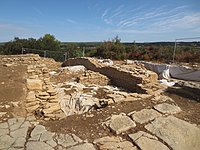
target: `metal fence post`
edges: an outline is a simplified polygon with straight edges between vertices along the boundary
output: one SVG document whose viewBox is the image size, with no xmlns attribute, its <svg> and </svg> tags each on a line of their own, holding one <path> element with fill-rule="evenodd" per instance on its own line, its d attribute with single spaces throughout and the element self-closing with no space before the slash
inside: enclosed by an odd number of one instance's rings
<svg viewBox="0 0 200 150">
<path fill-rule="evenodd" d="M 22 49 L 21 54 L 23 55 L 24 50 L 23 46 Z"/>
<path fill-rule="evenodd" d="M 46 57 L 46 51 L 44 51 L 44 57 Z"/>
<path fill-rule="evenodd" d="M 175 60 L 175 55 L 177 43 L 177 39 L 176 38 L 175 42 L 173 54 L 173 65 Z"/>
<path fill-rule="evenodd" d="M 67 53 L 65 51 L 64 57 L 64 61 L 66 61 L 67 57 Z"/>
<path fill-rule="evenodd" d="M 84 58 L 85 55 L 85 47 L 83 47 L 83 49 L 82 54 Z"/>
</svg>

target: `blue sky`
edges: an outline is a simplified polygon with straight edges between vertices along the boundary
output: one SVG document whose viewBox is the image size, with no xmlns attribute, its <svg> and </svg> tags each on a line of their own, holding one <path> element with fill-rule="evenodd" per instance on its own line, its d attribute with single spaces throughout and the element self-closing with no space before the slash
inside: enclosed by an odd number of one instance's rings
<svg viewBox="0 0 200 150">
<path fill-rule="evenodd" d="M 58 40 L 67 42 L 72 41 L 102 41 L 111 39 L 117 35 L 121 38 L 123 42 L 142 42 L 165 41 L 173 41 L 177 38 L 188 37 L 193 37 L 200 36 L 200 0 L 2 0 L 0 3 L 0 42 L 12 40 L 14 37 L 25 38 L 33 37 L 34 38 L 38 38 L 47 33 L 53 34 Z"/>
</svg>

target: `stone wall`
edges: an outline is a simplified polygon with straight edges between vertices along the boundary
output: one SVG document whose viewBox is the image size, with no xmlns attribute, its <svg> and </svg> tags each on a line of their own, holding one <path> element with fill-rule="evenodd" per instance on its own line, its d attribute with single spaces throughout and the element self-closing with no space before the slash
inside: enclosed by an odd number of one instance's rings
<svg viewBox="0 0 200 150">
<path fill-rule="evenodd" d="M 63 67 L 65 66 L 82 65 L 86 67 L 87 69 L 98 72 L 106 76 L 111 80 L 111 84 L 121 87 L 128 90 L 132 92 L 146 93 L 146 90 L 142 89 L 141 85 L 139 84 L 146 84 L 157 81 L 157 74 L 147 70 L 143 65 L 139 65 L 139 64 L 132 65 L 132 71 L 130 68 L 118 66 L 107 66 L 103 64 L 100 63 L 97 59 L 93 58 L 85 58 L 70 59 L 63 63 L 62 65 Z"/>
<path fill-rule="evenodd" d="M 39 55 L 29 54 L 25 54 L 27 55 L 0 55 L 0 59 L 4 62 L 6 66 L 18 65 L 22 65 L 26 67 L 27 68 L 25 80 L 26 86 L 27 87 L 26 92 L 25 107 L 27 112 L 27 116 L 33 116 L 47 120 L 52 119 L 59 119 L 65 117 L 65 116 L 61 109 L 60 108 L 59 102 L 57 96 L 57 92 L 54 87 L 50 81 L 49 68 L 49 66 L 55 65 L 57 63 L 52 59 L 39 57 Z"/>
</svg>

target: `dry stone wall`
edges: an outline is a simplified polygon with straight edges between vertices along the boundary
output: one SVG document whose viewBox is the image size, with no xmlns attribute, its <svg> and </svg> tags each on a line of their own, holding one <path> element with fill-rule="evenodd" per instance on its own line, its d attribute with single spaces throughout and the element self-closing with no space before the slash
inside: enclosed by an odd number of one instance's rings
<svg viewBox="0 0 200 150">
<path fill-rule="evenodd" d="M 7 66 L 16 65 L 23 65 L 27 66 L 26 81 L 27 90 L 26 93 L 27 93 L 25 101 L 25 107 L 27 112 L 27 116 L 33 116 L 47 120 L 52 119 L 59 119 L 65 117 L 65 116 L 60 107 L 58 100 L 57 93 L 54 87 L 50 81 L 49 69 L 48 69 L 46 64 L 55 64 L 55 61 L 51 59 L 42 58 L 37 55 L 29 54 L 27 55 L 18 55 L 0 56 L 6 64 Z"/>
<path fill-rule="evenodd" d="M 135 64 L 131 66 L 132 70 L 129 68 L 122 66 L 106 66 L 105 64 L 99 63 L 101 62 L 94 58 L 85 58 L 87 57 L 82 58 L 70 59 L 63 63 L 62 66 L 66 66 L 81 65 L 85 66 L 87 69 L 98 72 L 110 78 L 112 84 L 123 88 L 133 92 L 147 93 L 146 89 L 143 89 L 140 84 L 148 84 L 157 81 L 157 74 L 146 69 L 145 68 L 143 65 L 139 64 Z"/>
</svg>

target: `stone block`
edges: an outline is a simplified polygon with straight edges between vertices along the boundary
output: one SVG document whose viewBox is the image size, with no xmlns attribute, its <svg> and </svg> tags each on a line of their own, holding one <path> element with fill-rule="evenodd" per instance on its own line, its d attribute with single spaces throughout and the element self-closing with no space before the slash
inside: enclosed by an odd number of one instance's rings
<svg viewBox="0 0 200 150">
<path fill-rule="evenodd" d="M 42 81 L 39 79 L 26 79 L 27 83 L 27 86 L 28 90 L 42 90 Z"/>
</svg>

